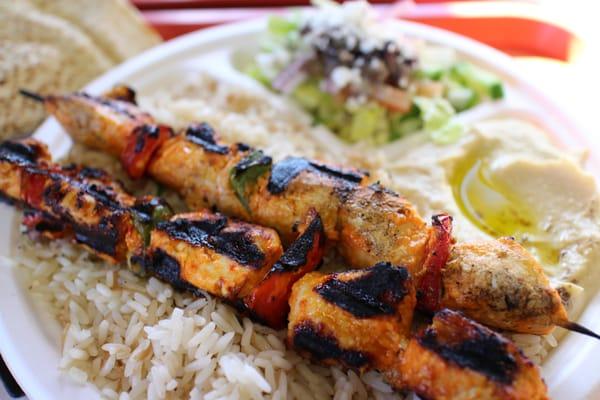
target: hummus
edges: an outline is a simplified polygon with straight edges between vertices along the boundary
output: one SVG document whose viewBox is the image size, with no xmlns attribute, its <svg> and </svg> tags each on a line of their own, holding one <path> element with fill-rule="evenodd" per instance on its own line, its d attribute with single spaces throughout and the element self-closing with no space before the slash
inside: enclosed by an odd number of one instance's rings
<svg viewBox="0 0 600 400">
<path fill-rule="evenodd" d="M 492 237 L 513 236 L 527 248 L 539 261 L 560 292 L 572 315 L 577 314 L 588 296 L 575 296 L 585 287 L 592 293 L 600 259 L 600 198 L 593 176 L 583 170 L 584 154 L 566 153 L 553 146 L 544 132 L 529 122 L 513 119 L 483 121 L 475 124 L 463 138 L 454 144 L 440 145 L 433 143 L 424 135 L 414 135 L 384 148 L 382 165 L 389 177 L 388 185 L 414 203 L 422 215 L 428 217 L 441 211 L 453 215 L 455 237 L 459 242 Z"/>
</svg>

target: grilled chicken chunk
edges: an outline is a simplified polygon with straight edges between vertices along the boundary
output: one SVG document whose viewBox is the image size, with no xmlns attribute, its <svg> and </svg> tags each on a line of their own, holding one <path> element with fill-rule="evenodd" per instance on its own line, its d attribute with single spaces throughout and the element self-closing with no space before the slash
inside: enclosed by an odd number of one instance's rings
<svg viewBox="0 0 600 400">
<path fill-rule="evenodd" d="M 461 243 L 454 246 L 451 252 L 449 260 L 442 272 L 443 289 L 440 303 L 442 307 L 462 311 L 471 318 L 489 326 L 512 331 L 535 334 L 547 334 L 557 325 L 564 325 L 568 320 L 567 314 L 558 293 L 550 284 L 541 267 L 534 257 L 513 239 L 503 239 L 471 243 Z"/>
<path fill-rule="evenodd" d="M 278 235 L 274 230 L 228 219 L 222 215 L 206 212 L 197 212 L 186 214 L 176 215 L 168 221 L 164 221 L 158 224 L 151 234 L 148 268 L 165 280 L 176 285 L 180 280 L 212 294 L 233 301 L 248 295 L 264 277 L 282 254 L 282 248 Z"/>
<path fill-rule="evenodd" d="M 12 199 L 37 211 L 37 219 L 43 219 L 47 224 L 32 223 L 31 219 L 29 225 L 41 229 L 48 224 L 49 220 L 68 225 L 73 233 L 75 241 L 85 246 L 102 258 L 110 262 L 117 263 L 126 260 L 132 251 L 137 251 L 143 247 L 143 236 L 134 228 L 134 217 L 129 209 L 138 205 L 135 198 L 127 194 L 119 184 L 113 181 L 102 171 L 90 168 L 73 166 L 60 167 L 48 163 L 47 150 L 38 142 L 27 141 L 23 142 L 5 142 L 0 147 L 0 163 L 4 173 L 0 191 Z M 40 154 L 40 157 L 25 157 L 24 154 Z"/>
<path fill-rule="evenodd" d="M 358 370 L 377 369 L 382 371 L 399 369 L 400 355 L 407 346 L 416 299 L 413 282 L 407 269 L 386 263 L 380 263 L 368 269 L 325 275 L 318 273 L 307 274 L 294 285 L 290 299 L 290 309 L 288 329 L 288 343 L 300 353 L 325 364 L 338 364 Z"/>
<path fill-rule="evenodd" d="M 154 156 L 148 167 L 148 172 L 160 182 L 172 188 L 181 194 L 189 207 L 193 209 L 206 208 L 217 208 L 228 215 L 240 218 L 247 218 L 247 213 L 229 183 L 229 172 L 248 152 L 247 148 L 238 146 L 230 147 L 217 144 L 215 140 L 215 133 L 208 124 L 195 124 L 189 126 L 184 133 L 167 140 Z"/>
<path fill-rule="evenodd" d="M 105 98 L 90 96 L 84 93 L 75 93 L 67 95 L 50 95 L 42 98 L 35 94 L 21 90 L 23 94 L 38 100 L 42 100 L 48 113 L 52 114 L 75 140 L 93 148 L 104 151 L 119 157 L 128 174 L 134 178 L 143 176 L 152 155 L 173 133 L 170 128 L 155 124 L 152 116 L 142 111 L 136 106 L 135 93 L 129 88 L 120 86 L 110 91 Z"/>
<path fill-rule="evenodd" d="M 491 330 L 464 317 L 460 313 L 448 310 L 442 310 L 433 318 L 433 324 L 416 337 L 411 339 L 402 359 L 400 373 L 395 381 L 390 380 L 395 386 L 412 390 L 423 398 L 441 400 L 468 400 L 472 399 L 501 400 L 539 400 L 547 398 L 545 385 L 536 366 L 522 354 L 514 344 Z"/>
<path fill-rule="evenodd" d="M 339 208 L 347 192 L 362 181 L 365 175 L 355 170 L 342 170 L 299 158 L 289 158 L 272 165 L 272 159 L 261 152 L 241 144 L 230 146 L 219 144 L 215 132 L 206 124 L 192 124 L 183 134 L 168 140 L 156 154 L 149 166 L 149 172 L 152 177 L 182 193 L 188 205 L 193 208 L 204 207 L 215 207 L 227 214 L 276 229 L 288 244 L 296 235 L 295 229 L 312 207 L 316 209 L 322 220 L 327 237 L 331 239 L 337 239 L 337 216 Z"/>
<path fill-rule="evenodd" d="M 46 146 L 38 141 L 31 139 L 27 139 L 22 141 L 5 141 L 0 146 L 0 190 L 7 201 L 22 202 L 23 200 L 21 182 L 22 170 L 27 166 L 39 164 L 44 164 L 50 161 L 51 157 Z"/>
<path fill-rule="evenodd" d="M 132 132 L 136 129 L 146 124 L 153 124 L 154 120 L 149 114 L 142 111 L 131 102 L 113 99 L 106 99 L 90 96 L 84 93 L 75 93 L 66 95 L 50 95 L 44 98 L 44 104 L 48 112 L 53 115 L 75 140 L 96 149 L 119 155 L 123 152 Z"/>
<path fill-rule="evenodd" d="M 426 255 L 426 248 L 430 235 L 430 231 L 425 222 L 418 214 L 414 207 L 405 199 L 396 194 L 377 185 L 358 188 L 350 193 L 347 199 L 341 206 L 338 224 L 340 232 L 339 248 L 345 259 L 354 266 L 363 267 L 382 261 L 388 261 L 398 265 L 406 266 L 412 274 L 416 274 L 421 268 Z"/>
</svg>

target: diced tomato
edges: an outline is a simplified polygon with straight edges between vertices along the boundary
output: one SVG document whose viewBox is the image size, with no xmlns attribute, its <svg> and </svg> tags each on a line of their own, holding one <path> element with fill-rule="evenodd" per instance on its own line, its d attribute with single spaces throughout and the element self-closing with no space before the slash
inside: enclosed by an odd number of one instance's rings
<svg viewBox="0 0 600 400">
<path fill-rule="evenodd" d="M 307 273 L 313 271 L 321 262 L 323 257 L 325 241 L 325 236 L 321 219 L 315 210 L 311 210 L 304 225 L 300 230 L 300 234 L 253 292 L 244 299 L 244 304 L 253 315 L 272 328 L 279 329 L 285 327 L 289 310 L 289 299 L 293 284 Z"/>
<path fill-rule="evenodd" d="M 173 136 L 173 132 L 171 128 L 163 125 L 153 125 L 145 124 L 136 128 L 130 135 L 126 146 L 121 156 L 121 162 L 126 171 L 131 178 L 136 179 L 142 177 L 151 158 L 155 151 L 168 139 Z"/>
<path fill-rule="evenodd" d="M 434 312 L 439 309 L 442 285 L 442 271 L 448 260 L 453 242 L 452 235 L 452 217 L 446 214 L 441 214 L 432 217 L 432 225 L 433 229 L 428 246 L 428 254 L 423 267 L 422 273 L 418 279 L 417 294 L 417 306 L 421 311 Z"/>
<path fill-rule="evenodd" d="M 401 113 L 407 113 L 412 108 L 412 101 L 409 95 L 406 91 L 387 85 L 379 85 L 373 89 L 372 96 L 375 100 L 383 106 L 393 111 Z"/>
</svg>

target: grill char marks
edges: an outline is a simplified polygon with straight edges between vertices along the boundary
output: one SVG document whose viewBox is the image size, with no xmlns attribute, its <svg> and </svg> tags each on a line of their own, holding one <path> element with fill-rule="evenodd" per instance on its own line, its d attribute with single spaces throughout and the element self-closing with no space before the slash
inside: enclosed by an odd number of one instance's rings
<svg viewBox="0 0 600 400">
<path fill-rule="evenodd" d="M 262 151 L 259 150 L 257 151 L 250 148 L 249 149 L 250 154 L 242 159 L 234 166 L 235 172 L 240 173 L 246 172 L 254 167 L 260 166 L 267 167 L 272 164 L 272 157 L 264 155 Z"/>
<path fill-rule="evenodd" d="M 117 258 L 117 248 L 120 238 L 120 227 L 123 215 L 122 207 L 115 199 L 114 193 L 101 186 L 73 181 L 61 174 L 53 173 L 49 175 L 52 183 L 45 188 L 43 194 L 44 201 L 53 211 L 57 215 L 61 215 L 72 227 L 76 241 L 87 246 L 96 251 Z M 97 201 L 96 210 L 106 207 L 111 211 L 108 215 L 102 216 L 96 224 L 85 224 L 77 221 L 70 210 L 64 208 L 61 202 L 69 192 L 70 187 L 75 188 L 77 197 L 76 206 L 82 207 L 82 196 L 87 194 Z"/>
<path fill-rule="evenodd" d="M 195 246 L 201 246 L 209 248 L 236 261 L 241 264 L 254 268 L 260 268 L 265 256 L 261 250 L 248 238 L 243 228 L 238 230 L 226 229 L 227 221 L 226 217 L 219 215 L 215 218 L 208 218 L 200 220 L 191 220 L 183 218 L 162 222 L 157 225 L 157 229 L 163 231 L 173 238 L 184 241 Z"/>
<path fill-rule="evenodd" d="M 317 216 L 316 218 L 313 218 L 306 230 L 296 239 L 284 253 L 278 262 L 272 267 L 272 272 L 277 273 L 292 272 L 307 264 L 307 257 L 311 249 L 324 246 L 325 236 L 323 232 L 324 228 L 321 218 Z M 319 239 L 319 243 L 315 243 L 314 241 L 317 236 Z"/>
<path fill-rule="evenodd" d="M 135 153 L 138 154 L 143 151 L 146 144 L 146 138 L 154 139 L 158 138 L 160 130 L 157 125 L 145 124 L 135 128 L 133 133 L 135 136 L 135 141 L 136 139 L 134 150 Z"/>
<path fill-rule="evenodd" d="M 113 111 L 117 113 L 125 116 L 132 119 L 137 119 L 141 114 L 145 114 L 138 110 L 133 104 L 128 101 L 124 101 L 116 99 L 112 99 L 103 97 L 99 97 L 93 96 L 83 92 L 76 92 L 73 96 L 82 98 L 88 101 L 107 107 Z"/>
<path fill-rule="evenodd" d="M 358 369 L 367 365 L 370 360 L 370 356 L 364 352 L 352 350 L 341 349 L 336 338 L 323 333 L 320 328 L 306 321 L 294 327 L 293 346 L 300 351 L 308 353 L 310 357 L 320 362 L 328 360 L 338 360 L 348 367 Z"/>
<path fill-rule="evenodd" d="M 467 337 L 462 340 L 457 340 L 453 343 L 441 337 L 439 331 L 431 327 L 427 328 L 422 335 L 417 339 L 420 345 L 434 352 L 444 359 L 462 368 L 466 368 L 482 374 L 494 381 L 507 385 L 512 383 L 518 371 L 518 365 L 514 356 L 508 350 L 509 341 L 492 331 L 471 321 L 470 326 L 462 328 L 462 332 L 468 332 Z M 442 310 L 436 317 L 444 319 L 466 319 L 459 314 L 448 310 Z"/>
<path fill-rule="evenodd" d="M 391 315 L 395 313 L 397 305 L 409 291 L 407 285 L 409 274 L 406 268 L 393 266 L 389 263 L 379 263 L 352 280 L 339 280 L 335 274 L 328 280 L 315 288 L 316 292 L 326 300 L 359 318 L 369 318 L 381 315 Z"/>
<path fill-rule="evenodd" d="M 55 168 L 50 170 L 33 165 L 24 167 L 23 174 L 25 194 L 28 205 L 46 209 L 55 218 L 59 218 L 71 228 L 76 242 L 83 244 L 98 252 L 109 256 L 115 259 L 119 259 L 118 249 L 122 236 L 123 223 L 126 216 L 127 210 L 119 201 L 114 188 L 106 182 L 108 176 L 103 171 L 94 169 L 80 169 L 76 167 L 68 167 L 64 169 Z M 82 209 L 86 201 L 85 196 L 93 198 L 95 202 L 94 213 L 99 219 L 95 222 L 90 214 L 90 221 L 86 218 L 75 217 L 78 209 Z M 68 200 L 66 204 L 62 202 L 74 194 L 74 201 Z"/>
<path fill-rule="evenodd" d="M 116 258 L 117 256 L 117 245 L 119 244 L 120 236 L 119 226 L 120 224 L 120 215 L 116 214 L 112 217 L 102 217 L 98 224 L 90 225 L 72 223 L 76 241 L 89 247 L 96 251 L 109 255 Z"/>
<path fill-rule="evenodd" d="M 23 224 L 29 233 L 40 234 L 50 238 L 56 238 L 65 236 L 68 232 L 68 227 L 64 222 L 59 220 L 44 212 L 30 209 L 26 209 L 23 218 Z"/>
<path fill-rule="evenodd" d="M 224 145 L 220 145 L 216 143 L 215 135 L 215 131 L 209 124 L 202 122 L 202 123 L 189 125 L 186 130 L 185 135 L 188 140 L 202 147 L 207 151 L 219 154 L 229 154 L 229 147 Z"/>
<path fill-rule="evenodd" d="M 133 105 L 137 105 L 136 94 L 135 90 L 125 85 L 117 85 L 107 92 L 103 94 L 103 97 L 110 99 L 117 100 L 129 103 Z"/>
<path fill-rule="evenodd" d="M 155 249 L 149 256 L 141 260 L 144 270 L 155 276 L 161 280 L 172 285 L 175 289 L 179 290 L 188 291 L 192 293 L 196 296 L 204 297 L 204 293 L 199 289 L 187 282 L 181 279 L 181 268 L 179 262 L 161 249 Z M 136 262 L 140 262 L 140 260 L 136 260 Z"/>
<path fill-rule="evenodd" d="M 273 165 L 267 188 L 271 194 L 280 194 L 285 190 L 292 180 L 305 170 L 311 170 L 339 180 L 350 185 L 356 185 L 362 181 L 366 174 L 348 170 L 344 170 L 325 165 L 310 161 L 306 159 L 297 157 L 289 157 Z"/>
<path fill-rule="evenodd" d="M 5 141 L 0 146 L 0 161 L 4 161 L 13 164 L 22 166 L 35 164 L 43 153 L 41 146 L 35 144 L 23 142 L 9 141 Z"/>
</svg>

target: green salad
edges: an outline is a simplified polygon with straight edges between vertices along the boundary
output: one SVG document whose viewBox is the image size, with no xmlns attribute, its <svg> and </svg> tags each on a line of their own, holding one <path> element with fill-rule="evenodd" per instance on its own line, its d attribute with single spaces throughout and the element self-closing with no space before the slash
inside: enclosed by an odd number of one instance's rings
<svg viewBox="0 0 600 400">
<path fill-rule="evenodd" d="M 291 97 L 314 118 L 315 123 L 322 124 L 348 142 L 366 141 L 375 144 L 388 143 L 415 132 L 426 132 L 434 142 L 445 143 L 456 141 L 462 134 L 464 127 L 452 118 L 455 114 L 469 109 L 484 101 L 498 100 L 504 96 L 503 84 L 497 76 L 465 60 L 460 60 L 452 50 L 409 40 L 391 31 L 388 36 L 365 2 L 350 2 L 339 5 L 326 3 L 313 13 L 270 17 L 268 25 L 268 32 L 261 44 L 259 52 L 245 68 L 245 72 L 273 90 Z"/>
</svg>

